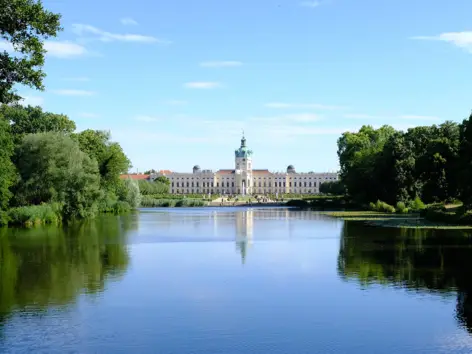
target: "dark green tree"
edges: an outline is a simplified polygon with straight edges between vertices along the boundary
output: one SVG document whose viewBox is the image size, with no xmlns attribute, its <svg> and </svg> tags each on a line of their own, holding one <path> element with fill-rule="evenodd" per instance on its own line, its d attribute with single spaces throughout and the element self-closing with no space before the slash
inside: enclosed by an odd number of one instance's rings
<svg viewBox="0 0 472 354">
<path fill-rule="evenodd" d="M 168 186 L 170 185 L 170 180 L 166 177 L 164 176 L 160 176 L 158 177 L 153 181 L 158 182 L 159 182 L 164 184 Z"/>
<path fill-rule="evenodd" d="M 92 130 L 88 129 L 72 136 L 79 144 L 81 150 L 88 154 L 88 156 L 97 161 L 101 179 L 101 185 L 103 189 L 114 193 L 121 187 L 122 183 L 120 179 L 120 175 L 127 172 L 131 168 L 131 164 L 129 160 L 118 143 L 110 141 L 110 133 L 105 131 Z"/>
<path fill-rule="evenodd" d="M 345 187 L 342 181 L 331 181 L 327 182 L 322 182 L 319 188 L 320 193 L 326 194 L 337 195 L 343 195 L 347 192 L 346 191 Z"/>
<path fill-rule="evenodd" d="M 20 181 L 16 189 L 17 204 L 33 205 L 56 202 L 61 204 L 63 208 L 63 216 L 67 219 L 93 217 L 97 210 L 97 200 L 101 197 L 100 184 L 100 178 L 96 161 L 80 150 L 79 145 L 68 136 L 58 133 L 41 133 L 26 135 L 17 151 L 18 162 L 17 166 L 20 177 Z"/>
<path fill-rule="evenodd" d="M 339 161 L 341 169 L 340 174 L 341 179 L 346 187 L 348 194 L 355 200 L 360 203 L 366 203 L 382 198 L 383 182 L 379 174 L 383 171 L 379 167 L 384 147 L 386 143 L 395 132 L 393 128 L 389 126 L 384 126 L 376 130 L 370 126 L 364 126 L 356 133 L 345 132 L 338 140 L 338 151 Z"/>
<path fill-rule="evenodd" d="M 464 120 L 460 127 L 459 165 L 458 170 L 458 186 L 460 197 L 464 204 L 468 209 L 472 208 L 472 112 L 468 119 Z"/>
<path fill-rule="evenodd" d="M 9 201 L 12 195 L 10 188 L 13 184 L 15 180 L 15 169 L 11 159 L 14 148 L 12 137 L 10 131 L 10 126 L 7 120 L 2 115 L 0 111 L 0 213 L 2 209 L 5 210 L 8 206 Z M 2 218 L 1 214 L 0 219 Z M 0 224 L 2 223 L 1 219 Z"/>
<path fill-rule="evenodd" d="M 40 90 L 44 90 L 43 80 L 46 75 L 42 70 L 45 55 L 44 40 L 50 37 L 55 37 L 60 30 L 60 15 L 50 12 L 43 8 L 41 1 L 27 0 L 0 0 L 0 39 L 6 40 L 16 52 L 14 56 L 6 51 L 0 52 L 0 103 L 10 103 L 18 100 L 22 97 L 17 95 L 14 89 L 14 84 L 22 84 Z"/>
<path fill-rule="evenodd" d="M 32 134 L 50 132 L 55 132 L 67 134 L 74 132 L 76 128 L 76 124 L 65 115 L 61 114 L 56 114 L 49 112 L 44 112 L 40 106 L 36 107 L 30 106 L 24 107 L 20 105 L 15 105 L 11 106 L 7 105 L 2 105 L 0 108 L 0 113 L 3 113 L 4 117 L 11 123 L 11 131 L 14 138 L 15 142 L 19 143 L 25 135 Z"/>
</svg>

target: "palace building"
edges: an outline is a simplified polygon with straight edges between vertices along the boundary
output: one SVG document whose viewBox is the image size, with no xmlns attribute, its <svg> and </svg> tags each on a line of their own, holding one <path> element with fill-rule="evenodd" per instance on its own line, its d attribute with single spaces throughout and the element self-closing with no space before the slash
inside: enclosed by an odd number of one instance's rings
<svg viewBox="0 0 472 354">
<path fill-rule="evenodd" d="M 199 165 L 193 166 L 193 173 L 184 173 L 174 172 L 167 170 L 162 170 L 150 177 L 153 179 L 160 176 L 166 176 L 170 181 L 170 192 L 174 194 L 240 194 L 244 195 L 249 194 L 284 194 L 288 193 L 301 194 L 312 194 L 319 193 L 319 187 L 321 183 L 338 180 L 338 173 L 318 173 L 312 172 L 298 173 L 292 165 L 288 166 L 286 172 L 271 172 L 266 169 L 253 169 L 253 152 L 247 147 L 245 138 L 243 134 L 240 147 L 235 152 L 235 169 L 221 169 L 215 172 L 211 170 L 201 169 Z"/>
</svg>

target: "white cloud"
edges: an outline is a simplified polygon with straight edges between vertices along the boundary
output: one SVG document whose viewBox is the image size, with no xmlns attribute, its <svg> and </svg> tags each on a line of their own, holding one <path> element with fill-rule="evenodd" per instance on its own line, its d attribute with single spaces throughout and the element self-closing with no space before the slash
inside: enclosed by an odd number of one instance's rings
<svg viewBox="0 0 472 354">
<path fill-rule="evenodd" d="M 265 103 L 265 107 L 269 108 L 280 109 L 321 109 L 330 110 L 341 109 L 344 107 L 337 106 L 333 106 L 318 104 L 305 104 L 293 103 L 275 102 Z"/>
<path fill-rule="evenodd" d="M 21 105 L 26 106 L 30 105 L 33 106 L 42 106 L 44 102 L 44 98 L 43 97 L 35 96 L 23 96 L 23 98 L 20 102 Z"/>
<path fill-rule="evenodd" d="M 233 67 L 242 66 L 243 64 L 242 62 L 238 61 L 205 61 L 207 62 L 202 62 L 201 61 L 200 66 L 205 67 Z"/>
<path fill-rule="evenodd" d="M 85 90 L 69 89 L 61 89 L 59 90 L 52 90 L 52 92 L 59 95 L 68 96 L 92 96 L 96 94 L 96 92 L 92 91 Z"/>
<path fill-rule="evenodd" d="M 145 122 L 155 122 L 161 120 L 157 117 L 146 115 L 139 115 L 134 118 L 134 119 L 138 121 Z"/>
<path fill-rule="evenodd" d="M 97 118 L 101 117 L 97 114 L 88 112 L 80 112 L 82 113 L 78 113 L 77 116 L 83 118 Z"/>
<path fill-rule="evenodd" d="M 151 36 L 136 34 L 118 34 L 104 31 L 96 27 L 90 25 L 80 24 L 73 24 L 72 26 L 73 32 L 80 36 L 91 35 L 95 36 L 94 40 L 95 39 L 105 42 L 119 41 L 126 42 L 154 43 L 171 43 L 168 41 L 164 40 Z"/>
<path fill-rule="evenodd" d="M 315 1 L 305 1 L 300 3 L 301 6 L 311 8 L 315 8 L 321 5 L 321 2 L 319 1 L 313 0 Z"/>
<path fill-rule="evenodd" d="M 46 55 L 48 56 L 60 58 L 69 58 L 82 56 L 88 54 L 87 49 L 81 45 L 68 41 L 44 41 L 44 48 L 46 51 Z M 8 52 L 15 52 L 13 45 L 11 43 L 4 41 L 0 41 L 0 48 Z"/>
<path fill-rule="evenodd" d="M 127 17 L 128 18 L 124 18 L 120 19 L 120 22 L 124 25 L 138 25 L 137 21 L 134 20 L 134 19 Z"/>
<path fill-rule="evenodd" d="M 184 87 L 188 88 L 199 89 L 209 89 L 216 88 L 222 86 L 217 82 L 189 82 L 184 84 Z"/>
<path fill-rule="evenodd" d="M 90 78 L 86 77 L 69 77 L 67 78 L 63 78 L 64 81 L 71 81 L 82 82 L 86 82 L 90 81 Z"/>
<path fill-rule="evenodd" d="M 441 41 L 449 43 L 466 50 L 472 53 L 472 31 L 465 31 L 461 32 L 447 32 L 440 34 L 436 36 L 419 36 L 413 37 L 410 39 L 422 40 L 426 40 Z"/>
<path fill-rule="evenodd" d="M 80 56 L 87 54 L 86 48 L 78 44 L 67 41 L 46 41 L 44 44 L 44 48 L 47 52 L 47 55 L 60 58 L 68 58 Z"/>
</svg>

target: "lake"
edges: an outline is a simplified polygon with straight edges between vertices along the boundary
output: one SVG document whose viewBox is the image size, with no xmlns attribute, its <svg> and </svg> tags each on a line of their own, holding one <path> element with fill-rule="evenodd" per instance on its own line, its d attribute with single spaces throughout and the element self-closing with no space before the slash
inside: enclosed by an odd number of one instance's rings
<svg viewBox="0 0 472 354">
<path fill-rule="evenodd" d="M 16 229 L 0 230 L 0 353 L 134 353 L 223 354 L 386 353 L 472 353 L 472 234 L 460 231 L 379 229 L 328 217 L 315 212 L 278 208 L 177 208 L 173 209 L 143 209 L 138 213 L 125 216 L 108 216 L 66 228 Z"/>
</svg>

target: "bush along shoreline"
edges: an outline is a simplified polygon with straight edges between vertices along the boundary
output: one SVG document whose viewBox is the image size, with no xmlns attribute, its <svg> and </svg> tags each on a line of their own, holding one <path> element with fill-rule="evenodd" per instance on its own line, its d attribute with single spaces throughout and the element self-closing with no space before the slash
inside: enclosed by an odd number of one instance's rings
<svg viewBox="0 0 472 354">
<path fill-rule="evenodd" d="M 81 219 L 92 218 L 101 213 L 124 213 L 139 207 L 141 195 L 138 182 L 130 180 L 123 180 L 119 177 L 131 168 L 131 163 L 119 144 L 112 141 L 109 132 L 96 130 L 85 130 L 77 133 L 75 122 L 64 115 L 46 112 L 40 107 L 2 104 L 0 108 L 0 226 L 28 226 L 66 223 Z M 165 183 L 156 182 L 157 190 L 166 191 Z"/>
</svg>

